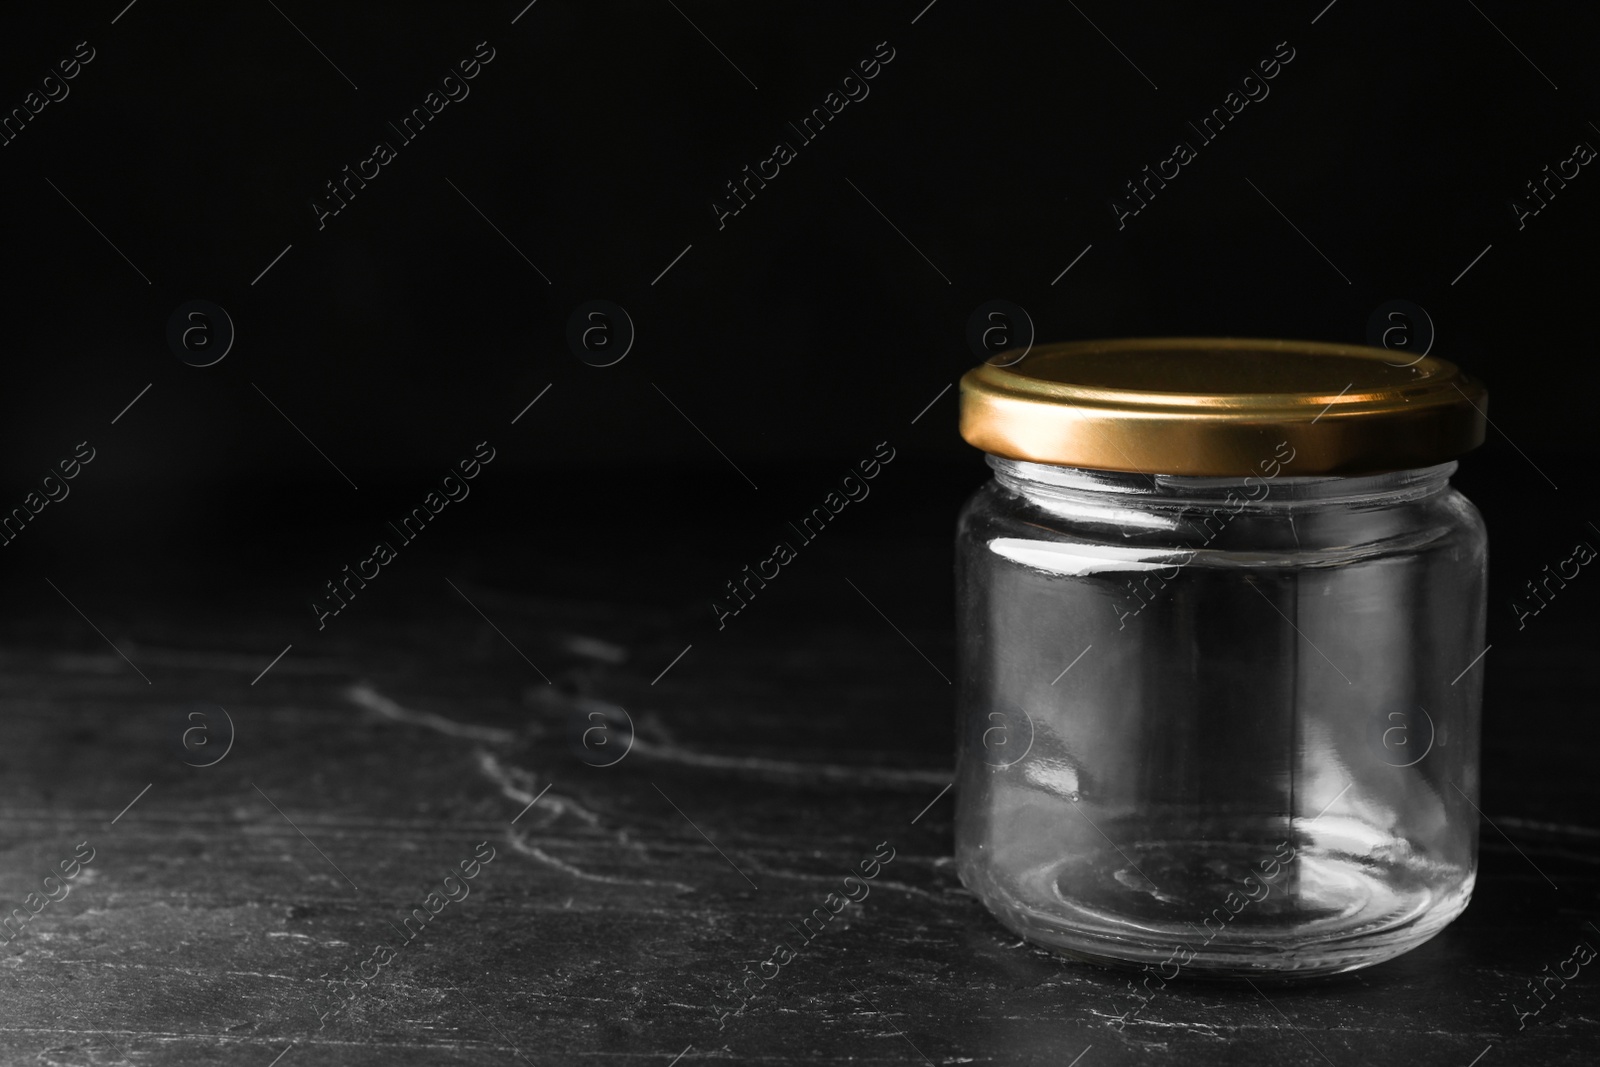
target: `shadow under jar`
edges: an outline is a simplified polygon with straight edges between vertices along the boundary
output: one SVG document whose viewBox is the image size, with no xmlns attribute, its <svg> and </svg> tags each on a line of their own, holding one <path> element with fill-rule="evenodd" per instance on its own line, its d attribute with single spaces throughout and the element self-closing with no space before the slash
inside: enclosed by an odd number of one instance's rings
<svg viewBox="0 0 1600 1067">
<path fill-rule="evenodd" d="M 1422 944 L 1465 909 L 1474 884 L 1487 536 L 1476 509 L 1449 485 L 1455 457 L 1483 441 L 1483 387 L 1439 358 L 1398 364 L 1390 351 L 1293 341 L 1153 339 L 1077 343 L 1002 354 L 962 378 L 962 436 L 988 453 L 995 478 L 972 497 L 958 523 L 959 735 L 956 853 L 961 879 L 1009 929 L 1036 943 L 1090 961 L 1200 976 L 1311 976 L 1370 966 Z"/>
</svg>

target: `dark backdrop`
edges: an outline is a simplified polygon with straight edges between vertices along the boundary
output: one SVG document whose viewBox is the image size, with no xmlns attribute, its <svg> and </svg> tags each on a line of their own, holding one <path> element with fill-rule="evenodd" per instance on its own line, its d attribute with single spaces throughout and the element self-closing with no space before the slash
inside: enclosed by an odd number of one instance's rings
<svg viewBox="0 0 1600 1067">
<path fill-rule="evenodd" d="M 1494 626 L 1510 641 L 1514 589 L 1594 535 L 1584 497 L 1593 456 L 1592 243 L 1600 200 L 1587 166 L 1520 225 L 1511 201 L 1583 142 L 1598 145 L 1593 13 L 1583 5 L 1309 3 L 1012 5 L 635 3 L 232 5 L 113 0 L 9 9 L 0 17 L 0 108 L 21 107 L 75 51 L 94 57 L 0 148 L 7 356 L 0 400 L 0 506 L 14 506 L 84 439 L 97 458 L 1 555 L 0 587 L 21 616 L 54 600 L 36 573 L 63 574 L 119 626 L 186 597 L 310 624 L 309 597 L 482 439 L 497 460 L 398 569 L 467 556 L 481 581 L 560 585 L 562 554 L 582 547 L 616 553 L 619 588 L 704 615 L 721 581 L 764 554 L 780 521 L 813 507 L 844 467 L 888 440 L 900 459 L 838 524 L 837 538 L 946 538 L 958 502 L 985 477 L 980 459 L 955 436 L 953 380 L 977 359 L 965 335 L 974 309 L 997 298 L 1026 308 L 1040 341 L 1116 335 L 1237 334 L 1362 342 L 1379 305 L 1403 299 L 1427 312 L 1410 335 L 1487 380 L 1496 430 L 1459 479 L 1489 517 L 1495 547 Z M 624 307 L 637 334 L 624 360 L 604 368 L 580 360 L 566 337 L 574 308 L 597 298 Z M 203 369 L 182 362 L 166 336 L 175 310 L 195 299 L 224 308 L 237 332 L 226 358 Z M 492 48 L 493 58 L 409 145 L 391 129 L 460 61 Z M 1110 202 L 1184 138 L 1198 154 L 1122 228 Z M 1263 60 L 1293 56 L 1210 144 L 1189 130 Z M 809 145 L 791 131 L 861 60 L 894 55 Z M 397 156 L 321 227 L 312 202 L 385 139 Z M 713 204 L 783 138 L 797 156 L 720 227 Z M 947 586 L 941 563 L 894 579 Z M 371 594 L 394 608 L 408 596 L 400 578 Z M 1586 619 L 1582 596 L 1549 611 Z"/>
</svg>

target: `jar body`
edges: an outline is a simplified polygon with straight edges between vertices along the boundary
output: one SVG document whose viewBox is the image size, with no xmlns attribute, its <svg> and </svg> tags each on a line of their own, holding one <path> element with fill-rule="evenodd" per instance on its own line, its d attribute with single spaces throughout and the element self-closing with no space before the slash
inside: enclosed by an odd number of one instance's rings
<svg viewBox="0 0 1600 1067">
<path fill-rule="evenodd" d="M 959 736 L 956 853 L 961 880 L 1013 931 L 1040 944 L 1101 963 L 1143 967 L 1164 981 L 1178 976 L 1316 975 L 1369 966 L 1423 943 L 1466 907 L 1476 875 L 1478 764 L 1487 545 L 1479 514 L 1447 481 L 1456 464 L 1363 477 L 1288 477 L 1278 454 L 1252 479 L 1122 475 L 989 457 L 997 477 L 973 496 L 958 522 Z"/>
</svg>

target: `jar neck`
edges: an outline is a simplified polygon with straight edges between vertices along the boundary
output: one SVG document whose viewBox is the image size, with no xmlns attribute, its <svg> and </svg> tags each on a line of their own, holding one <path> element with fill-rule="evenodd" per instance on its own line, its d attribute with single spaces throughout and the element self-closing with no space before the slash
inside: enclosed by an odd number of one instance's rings
<svg viewBox="0 0 1600 1067">
<path fill-rule="evenodd" d="M 1265 461 L 1260 474 L 1248 476 L 1200 477 L 1106 471 L 1008 459 L 990 454 L 985 457 L 998 482 L 1015 492 L 1037 500 L 1094 505 L 1189 508 L 1225 504 L 1234 510 L 1267 511 L 1358 504 L 1381 507 L 1410 501 L 1444 491 L 1458 464 L 1454 461 L 1426 467 L 1355 476 L 1292 476 L 1286 473 L 1288 462 Z"/>
</svg>

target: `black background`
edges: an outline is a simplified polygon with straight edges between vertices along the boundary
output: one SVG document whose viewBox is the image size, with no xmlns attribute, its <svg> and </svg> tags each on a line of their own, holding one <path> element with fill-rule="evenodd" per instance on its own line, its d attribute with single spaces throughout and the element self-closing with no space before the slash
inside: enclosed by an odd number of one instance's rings
<svg viewBox="0 0 1600 1067">
<path fill-rule="evenodd" d="M 308 599 L 481 439 L 497 448 L 497 462 L 429 536 L 438 558 L 463 551 L 508 581 L 561 582 L 560 552 L 603 542 L 631 562 L 624 584 L 640 599 L 706 603 L 794 515 L 811 509 L 848 465 L 887 440 L 903 458 L 841 525 L 840 537 L 945 539 L 957 506 L 985 476 L 980 457 L 954 434 L 955 379 L 976 360 L 964 337 L 973 310 L 996 297 L 1027 308 L 1040 341 L 1127 335 L 1241 335 L 1365 342 L 1373 310 L 1395 298 L 1426 308 L 1442 354 L 1488 382 L 1495 429 L 1457 479 L 1489 517 L 1494 543 L 1493 626 L 1514 623 L 1513 593 L 1594 533 L 1582 496 L 1592 460 L 1594 196 L 1587 168 L 1520 231 L 1509 201 L 1581 140 L 1600 145 L 1590 49 L 1596 19 L 1581 6 L 1310 4 L 1060 6 L 611 4 L 215 6 L 146 1 L 11 11 L 0 44 L 0 102 L 12 108 L 85 39 L 96 57 L 0 154 L 8 344 L 0 428 L 0 487 L 7 510 L 82 439 L 98 452 L 73 489 L 6 548 L 5 593 L 24 604 L 48 597 L 31 570 L 70 564 L 110 611 L 137 614 L 134 598 L 198 596 L 225 608 L 311 614 Z M 1295 53 L 1256 101 L 1120 231 L 1109 201 L 1223 97 L 1282 41 Z M 895 57 L 796 160 L 720 229 L 711 203 L 842 79 L 886 40 Z M 627 358 L 603 369 L 582 363 L 565 340 L 572 309 L 593 298 L 625 306 L 638 332 Z M 238 333 L 228 357 L 207 369 L 183 364 L 166 343 L 168 317 L 195 298 L 224 306 Z M 388 129 L 483 40 L 496 56 L 410 145 Z M 383 138 L 399 156 L 320 230 L 311 202 Z M 704 562 L 706 581 L 643 560 L 644 545 Z M 259 594 L 218 573 L 284 573 Z M 941 567 L 907 580 L 948 585 Z"/>
<path fill-rule="evenodd" d="M 1509 201 L 1596 131 L 1592 14 L 1579 5 L 1376 4 L 1059 6 L 642 4 L 215 6 L 147 1 L 10 11 L 0 49 L 7 109 L 87 39 L 96 57 L 0 154 L 8 344 L 0 437 L 0 491 L 9 510 L 81 439 L 97 449 L 96 462 L 5 551 L 4 593 L 20 608 L 50 599 L 33 570 L 69 565 L 106 611 L 134 619 L 158 596 L 313 618 L 308 600 L 481 439 L 497 448 L 497 462 L 429 536 L 439 560 L 463 552 L 506 582 L 561 583 L 561 552 L 602 544 L 619 555 L 618 583 L 639 599 L 706 604 L 790 516 L 810 510 L 849 464 L 888 440 L 901 458 L 838 535 L 944 541 L 957 506 L 985 476 L 980 457 L 956 437 L 954 379 L 976 360 L 964 337 L 973 310 L 997 297 L 1027 308 L 1041 341 L 1124 335 L 1242 335 L 1364 342 L 1374 308 L 1404 298 L 1428 310 L 1439 353 L 1487 380 L 1495 429 L 1457 479 L 1488 516 L 1495 545 L 1491 639 L 1515 640 L 1514 592 L 1595 532 L 1583 496 L 1592 459 L 1591 244 L 1597 205 L 1586 169 L 1520 230 Z M 1295 54 L 1253 103 L 1123 230 L 1108 203 L 1151 164 L 1283 41 Z M 353 165 L 483 40 L 496 57 L 399 157 L 321 229 L 311 204 L 346 164 Z M 882 41 L 895 51 L 869 87 L 722 229 L 711 207 L 726 182 L 757 161 Z M 603 369 L 583 363 L 565 341 L 569 314 L 591 298 L 625 306 L 638 332 L 627 358 Z M 165 340 L 174 309 L 197 298 L 225 307 L 238 333 L 228 357 L 207 369 L 185 365 Z M 940 566 L 904 581 L 947 586 Z M 262 590 L 240 584 L 258 572 L 283 576 Z"/>
</svg>

